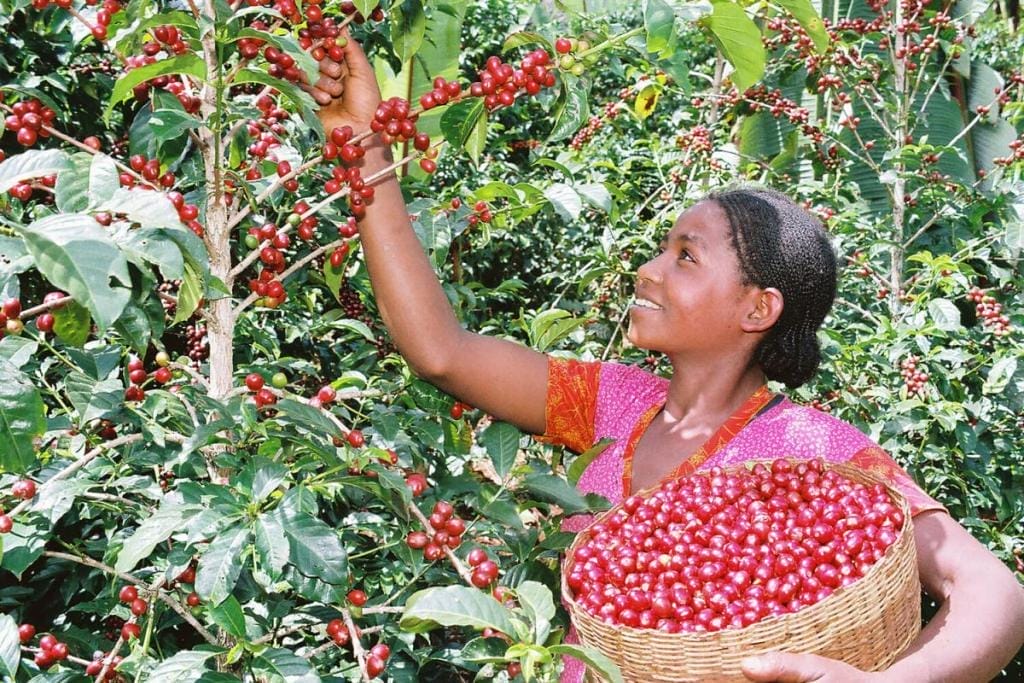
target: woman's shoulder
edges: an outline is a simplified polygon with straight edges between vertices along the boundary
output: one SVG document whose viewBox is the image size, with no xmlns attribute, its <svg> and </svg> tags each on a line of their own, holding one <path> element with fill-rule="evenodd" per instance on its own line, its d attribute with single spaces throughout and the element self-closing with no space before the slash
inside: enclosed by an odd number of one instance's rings
<svg viewBox="0 0 1024 683">
<path fill-rule="evenodd" d="M 784 394 L 776 403 L 752 421 L 747 426 L 730 445 L 730 453 L 726 454 L 728 459 L 749 459 L 753 457 L 771 457 L 786 456 L 800 458 L 824 458 L 828 460 L 847 459 L 861 449 L 877 445 L 870 437 L 853 425 L 815 407 L 797 404 Z"/>
</svg>

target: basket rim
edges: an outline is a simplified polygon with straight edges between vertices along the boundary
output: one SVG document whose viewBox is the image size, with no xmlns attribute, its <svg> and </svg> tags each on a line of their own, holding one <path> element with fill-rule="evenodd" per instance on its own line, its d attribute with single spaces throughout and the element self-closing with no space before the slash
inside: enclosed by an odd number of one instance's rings
<svg viewBox="0 0 1024 683">
<path fill-rule="evenodd" d="M 720 638 L 723 633 L 733 634 L 751 631 L 762 625 L 769 627 L 781 623 L 809 618 L 833 606 L 837 600 L 859 584 L 866 582 L 899 560 L 898 549 L 913 543 L 913 539 L 906 539 L 913 534 L 913 525 L 908 500 L 901 492 L 872 472 L 848 463 L 824 461 L 825 469 L 848 470 L 867 480 L 859 483 L 882 484 L 904 514 L 904 523 L 897 538 L 878 561 L 871 566 L 867 573 L 848 586 L 840 586 L 825 598 L 794 612 L 768 616 L 741 629 L 722 629 L 714 631 L 672 633 L 653 628 L 632 627 L 619 624 L 609 624 L 585 611 L 575 599 L 567 583 L 568 570 L 574 565 L 573 554 L 577 547 L 589 538 L 592 527 L 622 508 L 626 499 L 597 516 L 592 523 L 578 533 L 566 551 L 565 558 L 561 566 L 561 578 L 562 600 L 568 605 L 571 620 L 575 620 L 578 616 L 599 622 L 602 627 L 615 631 L 684 641 L 701 642 Z M 741 469 L 752 470 L 756 464 L 766 464 L 782 459 L 795 463 L 807 462 L 812 459 L 776 458 L 770 460 L 754 459 L 729 467 L 721 468 L 723 472 L 735 472 Z M 631 495 L 646 499 L 667 482 L 701 474 L 707 474 L 707 470 L 660 482 Z"/>
</svg>

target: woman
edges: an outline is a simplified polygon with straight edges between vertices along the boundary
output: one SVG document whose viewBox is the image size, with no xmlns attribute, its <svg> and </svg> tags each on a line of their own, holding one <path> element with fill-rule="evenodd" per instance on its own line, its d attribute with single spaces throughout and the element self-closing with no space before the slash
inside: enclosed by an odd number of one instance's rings
<svg viewBox="0 0 1024 683">
<path fill-rule="evenodd" d="M 941 603 L 941 609 L 897 662 L 884 672 L 866 673 L 840 662 L 816 656 L 780 653 L 748 659 L 743 670 L 751 681 L 984 681 L 994 677 L 1024 642 L 1024 591 L 1005 566 L 914 484 L 883 451 L 849 425 L 767 392 L 766 378 L 798 386 L 813 376 L 819 361 L 816 332 L 831 305 L 835 290 L 835 258 L 819 224 L 784 196 L 763 190 L 740 190 L 713 195 L 684 212 L 666 238 L 662 251 L 639 269 L 629 335 L 635 345 L 666 354 L 674 368 L 670 382 L 620 364 L 557 360 L 509 341 L 479 335 L 462 329 L 410 224 L 396 176 L 389 174 L 376 187 L 376 196 L 360 226 L 360 238 L 378 307 L 398 349 L 415 373 L 450 394 L 524 430 L 580 450 L 609 435 L 617 441 L 587 468 L 579 483 L 580 490 L 601 493 L 613 502 L 676 474 L 773 454 L 850 460 L 888 476 L 912 501 L 920 577 L 927 593 Z M 349 39 L 342 65 L 326 60 L 312 95 L 323 107 L 320 114 L 326 129 L 349 124 L 358 132 L 366 130 L 381 99 L 374 73 L 359 45 Z M 362 176 L 367 177 L 392 163 L 390 153 L 374 136 L 367 141 Z M 581 668 L 570 662 L 562 679 L 579 680 Z"/>
</svg>

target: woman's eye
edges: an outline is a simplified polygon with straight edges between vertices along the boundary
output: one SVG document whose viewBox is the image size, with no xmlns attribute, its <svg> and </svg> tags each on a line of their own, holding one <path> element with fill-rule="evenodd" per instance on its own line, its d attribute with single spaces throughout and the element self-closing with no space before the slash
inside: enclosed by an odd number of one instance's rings
<svg viewBox="0 0 1024 683">
<path fill-rule="evenodd" d="M 688 250 L 684 249 L 680 252 L 679 259 L 682 260 L 687 260 L 692 261 L 694 260 L 692 256 Z"/>
</svg>

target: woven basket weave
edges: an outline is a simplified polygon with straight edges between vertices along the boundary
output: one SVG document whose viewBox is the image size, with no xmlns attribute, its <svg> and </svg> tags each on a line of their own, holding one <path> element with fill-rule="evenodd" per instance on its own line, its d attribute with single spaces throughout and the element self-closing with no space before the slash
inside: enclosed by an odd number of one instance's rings
<svg viewBox="0 0 1024 683">
<path fill-rule="evenodd" d="M 729 629 L 706 633 L 672 633 L 607 624 L 584 611 L 575 601 L 566 582 L 575 550 L 590 537 L 589 530 L 581 531 L 568 550 L 562 572 L 562 593 L 583 645 L 600 650 L 619 666 L 626 681 L 653 683 L 675 683 L 697 681 L 720 683 L 747 682 L 740 669 L 740 662 L 747 657 L 770 651 L 809 653 L 840 660 L 867 672 L 886 669 L 917 635 L 920 629 L 921 598 L 910 510 L 904 497 L 872 474 L 849 465 L 829 463 L 825 466 L 859 483 L 884 485 L 904 514 L 905 524 L 896 542 L 888 548 L 883 558 L 855 583 L 836 590 L 824 600 L 793 613 L 768 618 L 742 629 Z M 588 681 L 604 681 L 592 672 L 588 672 Z M 618 506 L 601 515 L 597 521 L 617 512 Z M 654 491 L 653 487 L 639 493 L 644 498 Z"/>
</svg>

